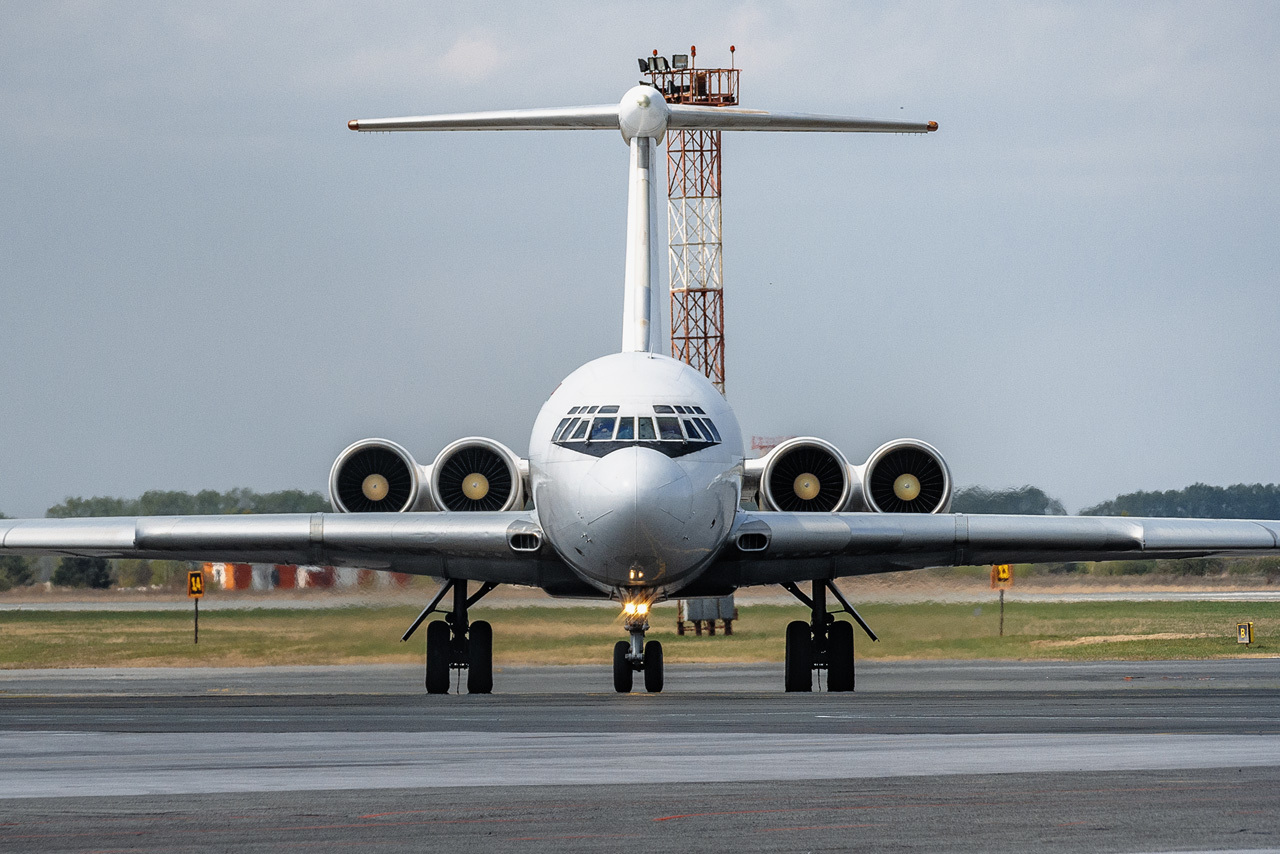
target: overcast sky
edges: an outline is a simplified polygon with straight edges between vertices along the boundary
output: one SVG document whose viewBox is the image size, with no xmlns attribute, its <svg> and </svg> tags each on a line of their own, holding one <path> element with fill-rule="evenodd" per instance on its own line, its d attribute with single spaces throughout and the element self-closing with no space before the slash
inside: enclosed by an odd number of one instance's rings
<svg viewBox="0 0 1280 854">
<path fill-rule="evenodd" d="M 917 436 L 941 448 L 959 485 L 1039 485 L 1074 510 L 1131 490 L 1280 480 L 1279 185 L 1280 5 L 1273 2 L 759 3 L 386 3 L 338 4 L 8 3 L 0 20 L 0 163 L 5 191 L 0 224 L 0 512 L 34 516 L 69 495 L 137 495 L 148 489 L 324 489 L 332 458 L 353 439 L 380 435 L 403 443 L 425 464 L 451 439 L 488 434 L 524 455 L 536 410 L 568 371 L 619 346 L 627 152 L 617 133 L 351 134 L 347 119 L 435 112 L 615 102 L 637 78 L 636 56 L 698 48 L 699 65 L 726 63 L 735 43 L 745 106 L 940 122 L 931 136 L 726 134 L 723 149 L 728 393 L 748 435 L 813 434 L 832 440 L 857 462 L 888 438 Z"/>
</svg>

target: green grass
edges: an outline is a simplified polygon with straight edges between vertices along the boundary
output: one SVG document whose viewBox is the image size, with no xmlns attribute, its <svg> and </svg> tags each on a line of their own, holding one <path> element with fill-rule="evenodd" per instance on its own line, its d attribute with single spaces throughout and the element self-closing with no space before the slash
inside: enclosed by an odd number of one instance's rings
<svg viewBox="0 0 1280 854">
<path fill-rule="evenodd" d="M 998 637 L 999 607 L 990 605 L 922 603 L 869 605 L 860 610 L 882 639 L 876 644 L 857 633 L 857 655 L 863 659 L 1185 659 L 1280 655 L 1280 603 L 1172 602 L 1119 602 L 1006 604 L 1005 637 Z M 404 644 L 398 639 L 417 612 L 413 607 L 356 607 L 307 610 L 208 611 L 202 614 L 199 646 L 193 645 L 191 612 L 0 612 L 0 668 L 144 666 L 220 666 L 413 662 L 421 659 L 423 633 Z M 613 642 L 624 637 L 619 617 L 607 609 L 588 607 L 533 607 L 473 610 L 471 618 L 490 620 L 495 631 L 495 661 L 499 664 L 606 664 Z M 732 637 L 676 636 L 673 606 L 655 609 L 650 637 L 663 641 L 666 659 L 675 662 L 781 662 L 786 622 L 808 616 L 801 606 L 756 605 L 743 608 Z M 1256 642 L 1248 648 L 1235 642 L 1235 625 L 1252 619 Z"/>
</svg>

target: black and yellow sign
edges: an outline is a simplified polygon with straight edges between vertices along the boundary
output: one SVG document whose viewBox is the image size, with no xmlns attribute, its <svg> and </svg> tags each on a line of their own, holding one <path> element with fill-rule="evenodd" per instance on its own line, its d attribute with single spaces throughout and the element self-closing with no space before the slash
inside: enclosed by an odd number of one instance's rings
<svg viewBox="0 0 1280 854">
<path fill-rule="evenodd" d="M 202 572 L 197 570 L 188 571 L 188 597 L 198 599 L 204 595 L 204 578 Z"/>
<path fill-rule="evenodd" d="M 1007 564 L 992 565 L 991 576 L 991 588 L 994 589 L 1011 587 L 1013 583 L 1012 566 Z"/>
<path fill-rule="evenodd" d="M 1237 642 L 1241 644 L 1251 644 L 1252 640 L 1252 621 L 1237 624 Z"/>
</svg>

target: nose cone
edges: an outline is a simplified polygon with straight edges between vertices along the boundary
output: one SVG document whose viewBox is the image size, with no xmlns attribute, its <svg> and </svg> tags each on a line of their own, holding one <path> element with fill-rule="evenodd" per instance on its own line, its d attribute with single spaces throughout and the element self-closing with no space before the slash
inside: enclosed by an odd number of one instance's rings
<svg viewBox="0 0 1280 854">
<path fill-rule="evenodd" d="M 580 520 L 585 529 L 580 550 L 584 559 L 582 569 L 597 580 L 612 585 L 638 584 L 647 586 L 673 583 L 683 578 L 707 556 L 709 543 L 698 542 L 688 529 L 694 514 L 694 486 L 684 469 L 674 460 L 650 448 L 634 447 L 614 451 L 596 462 L 582 482 L 579 496 Z"/>
</svg>

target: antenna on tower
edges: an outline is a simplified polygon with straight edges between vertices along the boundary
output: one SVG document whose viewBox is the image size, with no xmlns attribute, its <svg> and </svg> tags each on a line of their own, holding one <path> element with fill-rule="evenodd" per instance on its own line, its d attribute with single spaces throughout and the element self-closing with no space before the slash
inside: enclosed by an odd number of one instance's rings
<svg viewBox="0 0 1280 854">
<path fill-rule="evenodd" d="M 723 394 L 725 387 L 725 352 L 721 217 L 721 130 L 686 129 L 667 132 L 669 267 L 672 356 L 703 372 Z M 668 103 L 726 108 L 738 105 L 739 74 L 734 62 L 735 46 L 730 46 L 731 64 L 729 68 L 696 68 L 696 45 L 686 54 L 674 54 L 669 61 L 655 52 L 646 64 L 650 84 L 659 89 Z"/>
</svg>

